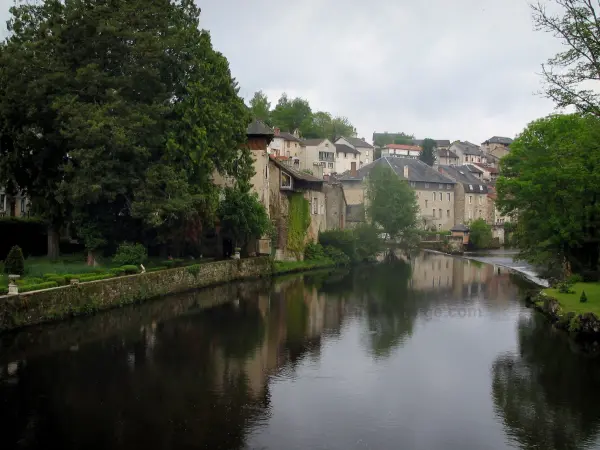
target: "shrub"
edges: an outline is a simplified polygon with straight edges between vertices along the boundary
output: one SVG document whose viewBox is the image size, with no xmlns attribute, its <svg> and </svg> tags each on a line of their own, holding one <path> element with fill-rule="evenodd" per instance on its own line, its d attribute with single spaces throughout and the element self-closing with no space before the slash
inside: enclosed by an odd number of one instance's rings
<svg viewBox="0 0 600 450">
<path fill-rule="evenodd" d="M 318 241 L 324 248 L 329 246 L 334 247 L 346 254 L 351 261 L 355 261 L 355 239 L 352 230 L 333 230 L 320 233 Z"/>
<path fill-rule="evenodd" d="M 147 272 L 153 272 L 157 271 L 164 270 L 168 269 L 170 267 L 164 266 L 157 266 L 147 269 Z"/>
<path fill-rule="evenodd" d="M 473 248 L 478 249 L 485 249 L 489 248 L 492 244 L 493 240 L 493 236 L 491 227 L 486 223 L 484 219 L 477 219 L 470 224 L 469 241 Z"/>
<path fill-rule="evenodd" d="M 305 260 L 314 260 L 323 259 L 325 256 L 324 250 L 322 244 L 310 242 L 305 246 L 304 257 Z"/>
<path fill-rule="evenodd" d="M 26 285 L 22 287 L 19 287 L 19 293 L 22 293 L 34 291 L 58 287 L 58 283 L 54 281 L 47 281 L 47 282 L 36 284 Z"/>
<path fill-rule="evenodd" d="M 109 273 L 104 273 L 106 274 L 98 274 L 88 275 L 84 276 L 79 279 L 80 282 L 88 282 L 102 280 L 112 278 L 114 277 L 114 275 Z"/>
<path fill-rule="evenodd" d="M 355 259 L 360 262 L 374 260 L 379 253 L 383 250 L 383 244 L 380 236 L 381 232 L 375 226 L 367 224 L 362 224 L 353 229 L 353 234 L 355 242 Z"/>
<path fill-rule="evenodd" d="M 167 268 L 171 268 L 175 267 L 175 263 L 174 260 L 166 260 L 161 262 L 161 264 Z"/>
<path fill-rule="evenodd" d="M 123 266 L 122 266 L 118 269 L 121 269 L 123 273 L 128 274 L 137 274 L 140 270 L 138 266 L 132 265 L 125 265 Z"/>
<path fill-rule="evenodd" d="M 582 293 L 580 297 L 580 302 L 582 303 L 586 303 L 587 301 L 587 297 L 584 290 L 583 292 L 582 290 Z"/>
<path fill-rule="evenodd" d="M 584 281 L 583 276 L 579 274 L 572 274 L 567 280 L 568 283 L 574 285 L 572 284 L 580 283 Z"/>
<path fill-rule="evenodd" d="M 23 276 L 25 272 L 25 266 L 24 259 L 22 251 L 20 247 L 15 245 L 10 250 L 4 263 L 4 273 L 11 274 Z"/>
<path fill-rule="evenodd" d="M 112 260 L 114 264 L 117 264 L 121 266 L 130 265 L 134 265 L 138 266 L 146 261 L 148 256 L 146 248 L 141 244 L 137 243 L 135 244 L 125 242 L 121 244 L 118 248 L 116 253 Z"/>
<path fill-rule="evenodd" d="M 557 288 L 560 293 L 569 294 L 574 293 L 573 289 L 572 291 L 572 286 L 570 283 L 566 282 L 560 282 L 562 283 L 558 283 Z"/>
<path fill-rule="evenodd" d="M 345 266 L 349 265 L 351 261 L 349 257 L 344 252 L 337 248 L 332 246 L 324 247 L 324 251 L 325 255 L 329 258 L 338 266 Z"/>
</svg>

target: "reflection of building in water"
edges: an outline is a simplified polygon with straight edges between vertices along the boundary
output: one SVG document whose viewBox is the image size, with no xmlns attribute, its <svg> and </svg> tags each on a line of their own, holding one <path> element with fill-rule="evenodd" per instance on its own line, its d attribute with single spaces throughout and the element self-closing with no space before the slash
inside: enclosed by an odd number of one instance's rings
<svg viewBox="0 0 600 450">
<path fill-rule="evenodd" d="M 493 299 L 506 300 L 514 297 L 514 291 L 509 276 L 509 269 L 491 264 L 487 264 L 472 260 L 425 252 L 417 257 L 412 262 L 412 277 L 410 283 L 411 288 L 418 291 L 452 291 L 452 295 L 456 298 L 466 298 L 486 296 Z"/>
</svg>

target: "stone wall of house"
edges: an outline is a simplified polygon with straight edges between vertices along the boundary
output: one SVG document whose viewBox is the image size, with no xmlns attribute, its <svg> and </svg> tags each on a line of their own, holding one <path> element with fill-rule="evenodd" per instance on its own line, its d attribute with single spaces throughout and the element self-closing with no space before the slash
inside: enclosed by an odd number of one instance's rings
<svg viewBox="0 0 600 450">
<path fill-rule="evenodd" d="M 434 227 L 439 230 L 449 230 L 455 225 L 455 191 L 445 189 L 440 189 L 438 184 L 427 183 L 427 188 L 425 183 L 418 183 L 414 188 L 416 193 L 419 210 L 419 215 L 421 220 L 426 227 Z M 434 215 L 434 208 L 435 210 L 435 218 Z"/>
<path fill-rule="evenodd" d="M 465 203 L 465 191 L 464 187 L 461 183 L 457 183 L 454 188 L 455 196 L 455 212 L 456 224 L 463 223 L 463 224 L 467 222 L 466 218 Z"/>
<path fill-rule="evenodd" d="M 464 197 L 465 210 L 464 221 L 466 221 L 462 223 L 467 223 L 471 221 L 476 220 L 481 218 L 485 220 L 487 219 L 487 209 L 488 199 L 487 194 L 479 194 L 475 193 L 465 192 Z"/>
<path fill-rule="evenodd" d="M 311 222 L 306 236 L 307 242 L 317 242 L 319 231 L 326 231 L 326 204 L 325 193 L 321 191 L 310 190 L 304 193 L 304 198 L 308 200 L 310 205 L 310 212 Z"/>
<path fill-rule="evenodd" d="M 342 184 L 348 205 L 355 205 L 364 204 L 365 194 L 365 188 L 362 182 L 358 181 L 343 181 Z"/>
<path fill-rule="evenodd" d="M 65 318 L 77 315 L 82 315 L 144 301 L 161 296 L 200 288 L 241 279 L 268 276 L 272 273 L 271 260 L 267 257 L 259 257 L 239 260 L 228 260 L 160 271 L 96 281 L 10 296 L 0 297 L 0 332 L 22 327 Z"/>
<path fill-rule="evenodd" d="M 509 153 L 509 151 L 504 145 L 497 143 L 492 143 L 490 144 L 484 144 L 480 147 L 484 152 L 484 153 L 492 155 L 498 158 L 502 158 L 504 156 Z"/>
<path fill-rule="evenodd" d="M 325 195 L 326 213 L 326 229 L 328 230 L 345 228 L 346 222 L 346 205 L 343 188 L 340 184 L 329 184 L 325 183 L 323 187 Z"/>
</svg>

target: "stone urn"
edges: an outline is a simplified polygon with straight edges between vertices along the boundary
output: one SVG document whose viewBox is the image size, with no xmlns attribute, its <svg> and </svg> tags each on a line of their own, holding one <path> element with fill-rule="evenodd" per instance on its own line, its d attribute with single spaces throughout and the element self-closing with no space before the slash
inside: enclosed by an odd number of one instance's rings
<svg viewBox="0 0 600 450">
<path fill-rule="evenodd" d="M 18 286 L 16 282 L 16 280 L 20 278 L 20 275 L 17 275 L 9 274 L 8 279 L 9 277 L 8 294 L 10 295 L 14 295 L 18 294 Z"/>
<path fill-rule="evenodd" d="M 233 254 L 232 259 L 235 259 L 239 260 L 240 258 L 241 248 L 237 247 L 236 246 L 234 256 Z"/>
</svg>

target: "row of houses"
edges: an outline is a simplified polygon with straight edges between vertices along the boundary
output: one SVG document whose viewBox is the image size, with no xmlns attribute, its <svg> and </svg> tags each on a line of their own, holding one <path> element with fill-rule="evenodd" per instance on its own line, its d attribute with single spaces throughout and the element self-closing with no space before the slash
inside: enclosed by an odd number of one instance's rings
<svg viewBox="0 0 600 450">
<path fill-rule="evenodd" d="M 379 166 L 389 167 L 414 189 L 418 203 L 420 226 L 432 230 L 449 230 L 458 225 L 467 224 L 477 219 L 483 219 L 492 226 L 494 236 L 504 241 L 504 223 L 510 219 L 501 215 L 496 206 L 495 179 L 498 173 L 495 165 L 488 163 L 489 150 L 463 142 L 448 143 L 441 151 L 447 151 L 451 161 L 430 167 L 411 154 L 388 153 L 373 161 L 373 147 L 360 139 L 342 137 L 333 142 L 327 139 L 303 140 L 296 135 L 271 129 L 260 121 L 255 121 L 248 128 L 248 146 L 252 151 L 256 172 L 251 183 L 278 231 L 275 242 L 265 238 L 258 243 L 259 253 L 272 253 L 279 259 L 295 258 L 287 249 L 287 226 L 292 195 L 301 195 L 308 201 L 311 217 L 307 239 L 316 240 L 320 231 L 351 227 L 365 221 L 366 180 L 372 170 Z M 393 143 L 387 150 L 396 150 Z M 344 169 L 342 173 L 336 173 L 339 167 Z M 227 182 L 215 179 L 219 185 Z"/>
</svg>

